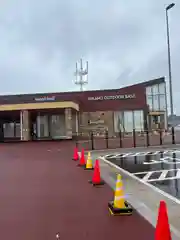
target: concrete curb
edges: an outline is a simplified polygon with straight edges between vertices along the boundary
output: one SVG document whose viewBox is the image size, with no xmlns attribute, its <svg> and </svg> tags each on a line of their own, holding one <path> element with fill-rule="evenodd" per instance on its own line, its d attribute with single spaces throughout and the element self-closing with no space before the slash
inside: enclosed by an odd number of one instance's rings
<svg viewBox="0 0 180 240">
<path fill-rule="evenodd" d="M 155 227 L 156 225 L 157 217 L 157 213 L 153 212 L 144 202 L 142 202 L 130 195 L 128 195 L 128 200 L 132 206 L 136 209 L 139 214 L 141 215 L 149 222 Z M 106 181 L 110 187 L 114 189 L 115 185 L 115 180 L 111 177 L 104 176 L 102 172 L 102 176 L 104 180 L 105 181 Z M 175 240 L 176 240 L 180 239 L 180 232 L 175 228 L 171 225 L 172 239 Z M 108 165 L 112 167 L 115 167 L 116 165 L 102 158 L 100 158 L 100 161 L 103 161 Z M 121 171 L 126 172 L 125 170 L 118 167 L 118 169 L 116 168 L 121 174 Z M 139 180 L 141 179 L 136 178 Z"/>
</svg>

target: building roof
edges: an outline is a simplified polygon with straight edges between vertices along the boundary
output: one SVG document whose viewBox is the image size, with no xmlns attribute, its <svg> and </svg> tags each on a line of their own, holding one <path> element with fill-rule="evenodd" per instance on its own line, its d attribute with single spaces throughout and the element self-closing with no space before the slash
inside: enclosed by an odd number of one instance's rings
<svg viewBox="0 0 180 240">
<path fill-rule="evenodd" d="M 124 109 L 122 108 L 131 109 L 136 109 L 134 108 L 142 109 L 146 107 L 145 87 L 153 85 L 160 83 L 165 82 L 165 78 L 156 79 L 136 84 L 117 89 L 95 90 L 87 91 L 79 92 L 81 91 L 75 92 L 65 92 L 43 93 L 25 94 L 3 95 L 0 96 L 0 105 L 15 104 L 37 103 L 38 102 L 51 102 L 68 101 L 72 101 L 81 105 L 81 109 L 83 105 L 90 108 L 92 105 L 96 106 L 96 109 L 102 109 L 102 101 L 96 101 L 96 104 L 92 104 L 92 101 L 89 101 L 89 98 L 95 98 L 111 96 L 116 96 L 120 95 L 124 96 L 129 95 L 136 95 L 136 98 L 128 101 L 123 101 L 123 104 L 119 104 L 119 101 L 114 101 L 113 105 L 115 109 Z M 109 105 L 109 109 L 112 109 L 112 101 L 105 101 L 104 103 L 104 109 L 108 107 L 105 105 Z"/>
<path fill-rule="evenodd" d="M 142 84 L 146 87 L 158 84 L 165 83 L 165 77 L 159 77 L 161 78 L 154 79 L 147 81 L 139 83 L 140 84 Z"/>
<path fill-rule="evenodd" d="M 136 86 L 141 85 L 146 87 L 158 84 L 165 83 L 165 77 L 161 77 L 159 78 L 158 78 L 146 81 L 131 85 L 127 85 L 127 86 L 120 88 L 109 89 L 105 89 L 87 90 L 83 91 L 86 92 L 95 92 L 102 91 L 106 92 L 113 91 L 117 91 L 121 89 L 124 89 Z M 60 94 L 64 95 L 68 94 L 75 94 L 82 93 L 79 91 L 69 91 L 67 92 L 44 92 L 46 93 L 41 92 L 24 94 L 18 94 L 4 95 L 0 95 L 0 98 L 6 98 L 15 96 L 19 97 L 28 96 L 37 96 L 53 95 Z"/>
</svg>

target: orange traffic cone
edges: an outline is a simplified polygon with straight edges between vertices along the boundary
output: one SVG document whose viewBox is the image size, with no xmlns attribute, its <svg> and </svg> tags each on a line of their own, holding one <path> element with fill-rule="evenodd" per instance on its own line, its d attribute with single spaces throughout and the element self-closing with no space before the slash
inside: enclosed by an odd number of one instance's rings
<svg viewBox="0 0 180 240">
<path fill-rule="evenodd" d="M 78 150 L 77 147 L 75 147 L 74 152 L 74 154 L 72 160 L 77 161 L 79 160 Z"/>
<path fill-rule="evenodd" d="M 95 163 L 94 171 L 93 173 L 92 180 L 88 181 L 95 186 L 103 185 L 105 184 L 103 180 L 101 179 L 100 172 L 99 160 L 96 160 Z"/>
<path fill-rule="evenodd" d="M 82 149 L 81 154 L 80 161 L 78 165 L 78 166 L 83 167 L 87 166 L 86 165 L 84 153 L 84 149 Z"/>
<path fill-rule="evenodd" d="M 166 205 L 165 201 L 160 201 L 159 211 L 158 216 L 156 228 L 155 233 L 155 240 L 172 240 L 168 217 Z"/>
</svg>

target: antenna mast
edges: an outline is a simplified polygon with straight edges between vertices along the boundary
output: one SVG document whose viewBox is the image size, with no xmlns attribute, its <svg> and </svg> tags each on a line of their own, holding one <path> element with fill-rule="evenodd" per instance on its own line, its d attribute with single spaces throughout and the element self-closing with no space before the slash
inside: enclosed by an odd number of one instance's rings
<svg viewBox="0 0 180 240">
<path fill-rule="evenodd" d="M 75 75 L 76 77 L 75 84 L 80 86 L 80 91 L 83 91 L 83 86 L 86 84 L 88 84 L 88 60 L 86 63 L 86 68 L 83 68 L 83 62 L 81 57 L 80 61 L 80 65 L 78 68 L 78 62 L 76 62 L 76 70 Z"/>
</svg>

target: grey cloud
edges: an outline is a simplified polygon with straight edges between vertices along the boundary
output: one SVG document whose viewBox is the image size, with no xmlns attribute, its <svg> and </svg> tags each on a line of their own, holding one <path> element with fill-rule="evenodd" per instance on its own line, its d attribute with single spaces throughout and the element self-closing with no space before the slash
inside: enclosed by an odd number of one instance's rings
<svg viewBox="0 0 180 240">
<path fill-rule="evenodd" d="M 0 73 L 1 93 L 60 91 L 77 90 L 73 83 L 75 67 L 75 62 L 81 57 L 89 61 L 89 83 L 86 89 L 105 88 L 119 87 L 160 76 L 167 75 L 167 54 L 166 39 L 165 16 L 164 8 L 170 2 L 161 0 L 157 1 L 153 0 L 122 1 L 116 0 L 111 1 L 107 0 L 89 1 L 91 0 L 43 0 L 36 1 L 34 0 L 6 0 L 0 10 L 0 32 L 1 36 L 0 43 L 1 48 Z M 178 88 L 178 66 L 179 56 L 178 52 L 180 48 L 179 41 L 178 27 L 180 22 L 180 7 L 178 5 L 170 11 L 170 17 L 173 70 L 174 90 Z M 175 102 L 178 102 L 178 94 L 175 90 Z"/>
</svg>

